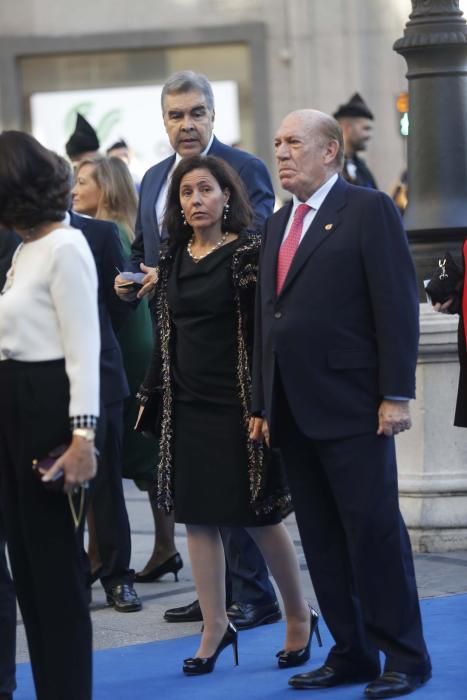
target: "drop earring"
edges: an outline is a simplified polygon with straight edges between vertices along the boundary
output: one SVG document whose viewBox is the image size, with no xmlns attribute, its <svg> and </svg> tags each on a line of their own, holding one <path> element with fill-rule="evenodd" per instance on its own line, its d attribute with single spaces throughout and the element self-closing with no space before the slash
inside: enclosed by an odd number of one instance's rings
<svg viewBox="0 0 467 700">
<path fill-rule="evenodd" d="M 227 202 L 224 207 L 223 218 L 224 223 L 227 223 L 230 207 L 229 203 Z"/>
<path fill-rule="evenodd" d="M 183 225 L 187 226 L 187 222 L 185 218 L 184 210 L 182 209 L 180 210 L 183 222 Z"/>
</svg>

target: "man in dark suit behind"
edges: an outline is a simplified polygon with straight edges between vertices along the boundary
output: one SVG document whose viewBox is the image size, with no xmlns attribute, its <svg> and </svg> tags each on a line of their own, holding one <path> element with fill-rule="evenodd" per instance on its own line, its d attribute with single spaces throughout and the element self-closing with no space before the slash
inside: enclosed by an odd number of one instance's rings
<svg viewBox="0 0 467 700">
<path fill-rule="evenodd" d="M 355 93 L 348 102 L 340 106 L 333 115 L 340 125 L 342 129 L 344 141 L 344 162 L 342 174 L 347 181 L 355 185 L 377 189 L 377 184 L 366 162 L 358 156 L 358 152 L 365 151 L 372 135 L 374 117 L 368 106 L 359 94 Z"/>
<path fill-rule="evenodd" d="M 335 641 L 322 668 L 292 677 L 289 682 L 295 688 L 324 688 L 346 683 L 370 682 L 365 689 L 365 697 L 378 698 L 407 694 L 431 678 L 431 664 L 423 637 L 411 550 L 406 528 L 399 510 L 394 435 L 410 427 L 409 400 L 414 396 L 418 333 L 418 305 L 414 270 L 400 218 L 391 200 L 383 193 L 350 185 L 339 176 L 343 158 L 342 132 L 334 118 L 312 109 L 289 113 L 280 126 L 274 143 L 281 185 L 293 195 L 293 201 L 274 214 L 266 223 L 259 274 L 253 396 L 252 438 L 269 434 L 271 445 L 282 450 L 307 563 L 321 610 Z M 384 673 L 380 675 L 379 649 L 386 655 Z"/>
<path fill-rule="evenodd" d="M 138 295 L 143 296 L 152 290 L 155 280 L 155 267 L 158 263 L 162 243 L 167 234 L 162 225 L 167 192 L 172 172 L 181 159 L 192 155 L 209 154 L 223 159 L 236 170 L 245 185 L 255 216 L 254 226 L 257 231 L 273 210 L 274 196 L 271 180 L 264 163 L 253 155 L 221 143 L 213 134 L 214 114 L 214 99 L 211 85 L 206 77 L 189 71 L 174 73 L 167 81 L 162 90 L 161 103 L 165 127 L 175 154 L 150 168 L 142 180 L 138 213 L 130 267 L 134 271 L 146 271 L 145 285 Z M 230 579 L 227 588 L 231 588 L 229 616 L 237 627 L 244 628 L 275 621 L 280 618 L 280 611 L 274 590 L 269 580 L 267 569 L 261 554 L 247 532 L 241 528 L 221 528 Z M 199 605 L 196 601 L 190 605 L 167 611 L 164 618 L 169 621 L 201 620 Z M 116 287 L 117 294 L 129 301 L 135 300 L 134 294 L 120 290 Z M 116 286 L 124 280 L 117 276 Z M 163 517 L 154 512 L 155 519 Z"/>
<path fill-rule="evenodd" d="M 131 535 L 122 482 L 123 399 L 128 395 L 128 386 L 120 347 L 115 333 L 124 324 L 129 312 L 128 306 L 122 303 L 113 293 L 113 281 L 116 268 L 121 269 L 124 261 L 122 248 L 116 226 L 110 222 L 98 221 L 70 212 L 70 225 L 82 231 L 91 249 L 96 265 L 98 276 L 98 305 L 101 337 L 100 380 L 101 411 L 96 438 L 96 444 L 100 452 L 98 472 L 90 488 L 92 516 L 97 547 L 101 562 L 100 570 L 91 573 L 93 579 L 99 577 L 107 595 L 107 600 L 118 612 L 133 612 L 141 609 L 141 603 L 133 587 L 134 573 L 130 568 L 131 548 Z"/>
</svg>

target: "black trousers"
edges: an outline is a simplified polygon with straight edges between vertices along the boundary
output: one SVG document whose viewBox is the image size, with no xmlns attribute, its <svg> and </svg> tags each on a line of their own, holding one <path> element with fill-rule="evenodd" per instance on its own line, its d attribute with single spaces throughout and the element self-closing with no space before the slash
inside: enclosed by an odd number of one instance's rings
<svg viewBox="0 0 467 700">
<path fill-rule="evenodd" d="M 92 692 L 92 634 L 79 539 L 76 535 L 67 497 L 61 492 L 49 492 L 33 474 L 31 466 L 34 458 L 43 458 L 51 449 L 70 440 L 68 415 L 69 389 L 63 361 L 31 363 L 9 361 L 0 361 L 0 497 L 14 582 L 27 636 L 37 700 L 90 700 Z"/>
<path fill-rule="evenodd" d="M 2 513 L 0 507 L 0 694 L 13 693 L 16 687 L 16 670 L 15 666 L 16 646 L 16 596 L 13 583 L 8 569 L 5 550 L 6 540 Z"/>
<path fill-rule="evenodd" d="M 100 579 L 106 590 L 123 583 L 132 583 L 134 579 L 134 571 L 129 568 L 131 553 L 131 531 L 124 496 L 122 481 L 123 402 L 119 401 L 108 405 L 101 405 L 101 412 L 96 440 L 96 445 L 100 453 L 99 465 L 96 478 L 91 482 L 90 493 L 90 501 L 93 513 L 97 546 L 102 564 Z"/>
<path fill-rule="evenodd" d="M 304 552 L 321 611 L 335 641 L 326 663 L 337 670 L 362 672 L 377 676 L 379 669 L 379 649 L 386 655 L 385 670 L 416 674 L 428 671 L 431 666 L 423 635 L 411 548 L 406 528 L 399 509 L 397 475 L 394 439 L 372 434 L 365 434 L 338 440 L 312 440 L 302 435 L 295 422 L 285 400 L 282 396 L 280 416 L 282 450 Z"/>
<path fill-rule="evenodd" d="M 226 573 L 227 608 L 232 603 L 249 603 L 259 606 L 271 604 L 278 600 L 273 586 L 270 580 L 268 570 L 262 554 L 256 544 L 244 528 L 236 527 L 221 527 L 220 532 L 223 542 L 227 566 Z"/>
</svg>

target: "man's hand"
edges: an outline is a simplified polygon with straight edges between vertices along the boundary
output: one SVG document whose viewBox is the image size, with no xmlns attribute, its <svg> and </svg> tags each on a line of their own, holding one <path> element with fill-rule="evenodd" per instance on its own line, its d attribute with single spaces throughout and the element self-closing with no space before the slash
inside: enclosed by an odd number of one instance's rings
<svg viewBox="0 0 467 700">
<path fill-rule="evenodd" d="M 136 296 L 139 300 L 140 299 L 153 292 L 158 279 L 158 267 L 149 267 L 141 263 L 140 268 L 142 272 L 147 273 L 143 279 L 143 286 L 138 292 Z"/>
<path fill-rule="evenodd" d="M 145 275 L 143 278 L 141 288 L 134 284 L 133 284 L 119 274 L 116 277 L 114 281 L 114 289 L 119 298 L 124 301 L 131 302 L 140 299 L 149 294 L 153 291 L 158 279 L 158 267 L 149 267 L 141 263 L 140 268 Z"/>
<path fill-rule="evenodd" d="M 249 422 L 249 437 L 251 440 L 260 441 L 264 440 L 264 441 L 269 448 L 269 430 L 267 421 L 263 418 L 252 416 Z"/>
<path fill-rule="evenodd" d="M 120 275 L 116 275 L 114 282 L 114 289 L 118 297 L 122 300 L 128 302 L 132 302 L 136 300 L 137 296 L 137 290 L 135 285 L 129 284 L 127 280 Z"/>
<path fill-rule="evenodd" d="M 449 308 L 452 304 L 454 300 L 454 297 L 450 297 L 446 302 L 433 304 L 433 309 L 438 312 L 443 313 L 449 313 Z"/>
<path fill-rule="evenodd" d="M 396 401 L 384 399 L 379 406 L 378 415 L 378 421 L 379 423 L 377 433 L 379 435 L 392 436 L 411 428 L 411 422 L 409 406 L 409 401 L 405 400 Z"/>
</svg>

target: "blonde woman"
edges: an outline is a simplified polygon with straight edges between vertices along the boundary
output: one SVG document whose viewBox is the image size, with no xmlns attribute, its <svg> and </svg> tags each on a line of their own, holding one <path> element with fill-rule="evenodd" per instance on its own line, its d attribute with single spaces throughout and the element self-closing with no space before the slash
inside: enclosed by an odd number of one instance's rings
<svg viewBox="0 0 467 700">
<path fill-rule="evenodd" d="M 121 159 L 114 157 L 96 157 L 81 161 L 76 172 L 76 183 L 73 189 L 73 207 L 75 211 L 98 219 L 111 220 L 117 225 L 125 256 L 129 258 L 133 239 L 137 208 L 137 197 L 133 181 L 127 166 Z M 139 489 L 148 492 L 154 480 L 155 459 L 153 443 L 132 430 L 138 413 L 134 397 L 141 382 L 152 351 L 152 327 L 146 300 L 142 300 L 118 334 L 130 389 L 130 397 L 126 402 L 124 418 L 123 475 L 134 480 Z M 175 548 L 173 518 L 154 508 L 151 502 L 156 534 L 152 555 L 143 570 L 136 574 L 135 580 L 139 583 L 154 581 L 166 573 L 173 573 L 176 579 L 183 564 L 180 556 Z M 91 547 L 90 557 L 96 556 Z"/>
</svg>

